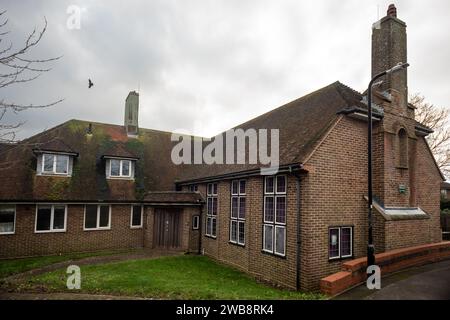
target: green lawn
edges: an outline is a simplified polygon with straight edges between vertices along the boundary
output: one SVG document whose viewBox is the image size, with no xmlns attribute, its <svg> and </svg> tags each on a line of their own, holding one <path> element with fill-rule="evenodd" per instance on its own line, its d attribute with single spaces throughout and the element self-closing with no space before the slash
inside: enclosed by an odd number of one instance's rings
<svg viewBox="0 0 450 320">
<path fill-rule="evenodd" d="M 156 259 L 137 260 L 86 266 L 81 266 L 81 292 L 88 293 L 121 295 L 168 299 L 322 299 L 322 295 L 297 292 L 277 289 L 257 282 L 252 278 L 243 273 L 215 262 L 204 256 L 178 256 L 176 257 L 164 257 Z M 30 289 L 36 288 L 60 292 L 69 291 L 66 287 L 67 275 L 63 269 L 32 277 L 24 284 L 23 288 Z"/>
<path fill-rule="evenodd" d="M 121 252 L 113 251 L 103 251 L 99 252 L 83 253 L 78 253 L 59 255 L 52 256 L 36 257 L 16 259 L 4 260 L 0 260 L 0 279 L 4 278 L 11 275 L 46 266 L 52 264 L 64 261 L 72 260 L 76 260 L 93 256 L 99 256 L 115 254 Z"/>
</svg>

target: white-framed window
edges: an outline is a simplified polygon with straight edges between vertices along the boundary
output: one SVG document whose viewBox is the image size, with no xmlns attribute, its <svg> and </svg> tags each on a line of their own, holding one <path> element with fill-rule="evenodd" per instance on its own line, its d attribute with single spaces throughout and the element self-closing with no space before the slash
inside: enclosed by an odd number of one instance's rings
<svg viewBox="0 0 450 320">
<path fill-rule="evenodd" d="M 241 245 L 245 245 L 245 227 L 246 205 L 246 180 L 233 180 L 231 183 L 231 208 L 230 231 L 230 242 Z"/>
<path fill-rule="evenodd" d="M 57 232 L 66 232 L 67 214 L 67 205 L 59 204 L 37 204 L 36 207 L 35 230 L 36 233 Z"/>
<path fill-rule="evenodd" d="M 198 190 L 198 185 L 196 184 L 192 185 L 189 185 L 189 191 L 192 192 L 197 192 Z"/>
<path fill-rule="evenodd" d="M 194 230 L 198 230 L 200 226 L 200 217 L 199 215 L 195 215 L 193 216 L 192 225 L 192 229 Z"/>
<path fill-rule="evenodd" d="M 88 204 L 85 205 L 84 226 L 84 230 L 102 230 L 111 228 L 111 205 L 104 205 Z"/>
<path fill-rule="evenodd" d="M 110 177 L 130 178 L 131 176 L 131 170 L 132 162 L 131 160 L 117 159 L 110 159 Z"/>
<path fill-rule="evenodd" d="M 143 206 L 139 205 L 131 205 L 131 223 L 130 221 L 131 228 L 142 228 L 143 222 Z"/>
<path fill-rule="evenodd" d="M 218 187 L 217 183 L 208 183 L 207 186 L 207 205 L 206 226 L 206 230 L 205 234 L 211 237 L 216 238 L 217 234 L 217 224 L 218 202 Z"/>
<path fill-rule="evenodd" d="M 66 175 L 70 174 L 69 173 L 69 156 L 67 155 L 44 153 L 42 156 L 42 164 L 41 170 L 42 174 Z"/>
<path fill-rule="evenodd" d="M 277 176 L 269 176 L 265 177 L 264 190 L 263 238 L 263 251 L 282 256 L 285 256 L 286 252 L 286 201 L 287 179 L 286 175 L 281 175 Z"/>
<path fill-rule="evenodd" d="M 328 248 L 329 254 L 329 260 L 344 258 L 353 257 L 353 227 L 330 227 L 328 232 L 329 250 Z"/>
<path fill-rule="evenodd" d="M 15 205 L 11 205 L 7 204 L 9 205 L 0 205 L 0 235 L 9 234 L 14 234 L 15 232 L 16 216 L 16 207 Z"/>
</svg>

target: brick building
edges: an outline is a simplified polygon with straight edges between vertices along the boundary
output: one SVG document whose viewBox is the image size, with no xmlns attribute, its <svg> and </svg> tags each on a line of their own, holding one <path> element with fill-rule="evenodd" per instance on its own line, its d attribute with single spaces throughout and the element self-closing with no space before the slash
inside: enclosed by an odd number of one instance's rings
<svg viewBox="0 0 450 320">
<path fill-rule="evenodd" d="M 367 234 L 367 96 L 337 82 L 235 127 L 242 129 L 279 129 L 279 169 L 276 175 L 261 175 L 260 164 L 174 164 L 170 157 L 174 144 L 169 133 L 138 127 L 139 95 L 133 91 L 127 96 L 124 126 L 72 120 L 25 140 L 14 146 L 3 146 L 0 150 L 0 258 L 107 249 L 149 247 L 172 248 L 201 253 L 236 267 L 263 280 L 292 289 L 317 290 L 320 278 L 340 270 L 342 262 L 365 255 Z M 432 131 L 414 120 L 414 107 L 407 102 L 407 70 L 386 76 L 382 84 L 374 89 L 374 143 L 375 247 L 377 252 L 441 241 L 439 214 L 440 184 L 444 179 L 424 138 Z M 391 6 L 387 15 L 374 25 L 372 40 L 372 75 L 406 61 L 406 24 L 397 17 L 395 7 Z"/>
</svg>

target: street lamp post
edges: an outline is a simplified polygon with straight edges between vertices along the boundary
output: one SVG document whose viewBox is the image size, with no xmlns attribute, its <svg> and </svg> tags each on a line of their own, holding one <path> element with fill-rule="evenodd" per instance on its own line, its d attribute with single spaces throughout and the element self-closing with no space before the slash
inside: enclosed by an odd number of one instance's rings
<svg viewBox="0 0 450 320">
<path fill-rule="evenodd" d="M 373 242 L 373 227 L 372 218 L 373 200 L 372 179 L 373 175 L 372 164 L 372 88 L 376 80 L 386 75 L 391 74 L 409 67 L 409 63 L 400 63 L 390 69 L 385 71 L 378 74 L 373 77 L 369 84 L 367 93 L 368 113 L 368 236 L 367 259 L 367 266 L 375 265 L 375 250 Z"/>
</svg>

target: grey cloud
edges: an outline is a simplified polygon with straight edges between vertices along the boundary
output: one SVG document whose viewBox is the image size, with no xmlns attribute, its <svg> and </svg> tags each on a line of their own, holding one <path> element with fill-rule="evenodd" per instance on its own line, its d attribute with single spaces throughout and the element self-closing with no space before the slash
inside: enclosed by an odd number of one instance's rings
<svg viewBox="0 0 450 320">
<path fill-rule="evenodd" d="M 185 1 L 165 0 L 141 1 L 11 1 L 4 5 L 10 19 L 11 40 L 17 43 L 36 25 L 42 25 L 43 15 L 49 20 L 48 32 L 35 54 L 42 57 L 64 55 L 61 60 L 52 64 L 53 70 L 32 84 L 12 87 L 0 92 L 3 98 L 22 103 L 46 103 L 62 97 L 66 100 L 57 106 L 44 110 L 26 111 L 7 119 L 27 122 L 20 132 L 18 137 L 23 138 L 72 118 L 121 124 L 125 97 L 130 90 L 140 89 L 141 105 L 140 126 L 170 131 L 184 129 L 198 135 L 211 136 L 337 80 L 363 91 L 370 77 L 370 48 L 371 26 L 377 18 L 377 4 L 382 17 L 390 1 L 359 1 L 355 0 L 335 1 L 253 0 L 247 1 L 227 0 L 215 1 L 197 0 Z M 408 23 L 410 64 L 409 83 L 410 92 L 421 92 L 435 105 L 448 106 L 450 77 L 448 59 L 450 52 L 447 33 L 450 3 L 444 0 L 438 1 L 396 0 L 399 16 Z M 66 9 L 71 3 L 87 9 L 82 14 L 82 30 L 67 30 L 66 25 Z M 87 89 L 87 78 L 92 78 L 95 84 L 93 89 Z"/>
</svg>

